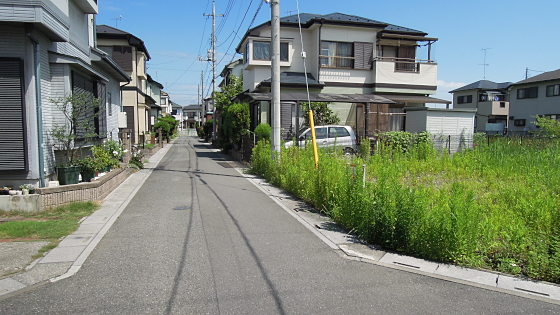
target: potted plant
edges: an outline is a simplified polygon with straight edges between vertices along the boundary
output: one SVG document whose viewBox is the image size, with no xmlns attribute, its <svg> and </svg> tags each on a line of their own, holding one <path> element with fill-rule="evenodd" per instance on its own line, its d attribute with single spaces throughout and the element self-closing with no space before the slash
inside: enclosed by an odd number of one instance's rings
<svg viewBox="0 0 560 315">
<path fill-rule="evenodd" d="M 9 187 L 2 187 L 4 188 L 0 189 L 0 195 L 9 195 L 9 191 L 12 189 Z"/>
<path fill-rule="evenodd" d="M 64 123 L 55 124 L 49 133 L 54 141 L 54 148 L 61 151 L 64 158 L 63 163 L 57 167 L 58 180 L 61 185 L 72 184 L 77 184 L 80 170 L 75 160 L 82 147 L 90 143 L 97 135 L 95 132 L 95 116 L 102 114 L 101 98 L 95 98 L 89 93 L 72 93 L 64 97 L 50 100 L 64 116 Z"/>
<path fill-rule="evenodd" d="M 21 189 L 23 195 L 28 195 L 30 190 L 34 188 L 34 186 L 30 184 L 23 184 L 18 187 Z"/>
<path fill-rule="evenodd" d="M 103 167 L 102 162 L 92 156 L 87 156 L 76 160 L 76 164 L 80 167 L 80 173 L 82 177 L 82 182 L 88 182 L 95 177 L 96 172 L 99 172 Z"/>
</svg>

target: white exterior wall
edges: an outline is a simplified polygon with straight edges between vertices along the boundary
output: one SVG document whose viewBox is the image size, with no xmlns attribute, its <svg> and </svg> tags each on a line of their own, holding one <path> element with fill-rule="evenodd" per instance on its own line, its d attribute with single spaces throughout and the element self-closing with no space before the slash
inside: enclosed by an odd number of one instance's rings
<svg viewBox="0 0 560 315">
<path fill-rule="evenodd" d="M 434 86 L 437 80 L 437 64 L 431 63 L 420 63 L 420 72 L 398 71 L 400 72 L 395 71 L 395 62 L 391 61 L 382 61 L 378 60 L 374 62 L 375 81 L 377 82 L 391 84 L 414 85 L 423 85 Z M 434 94 L 437 92 L 433 90 L 426 90 L 426 94 Z"/>
</svg>

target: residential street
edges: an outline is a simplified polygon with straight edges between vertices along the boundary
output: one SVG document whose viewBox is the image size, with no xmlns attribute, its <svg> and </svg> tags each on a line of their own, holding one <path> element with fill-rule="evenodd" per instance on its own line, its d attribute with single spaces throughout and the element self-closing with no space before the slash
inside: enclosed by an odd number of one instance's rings
<svg viewBox="0 0 560 315">
<path fill-rule="evenodd" d="M 559 314 L 560 306 L 540 301 L 343 258 L 232 167 L 227 156 L 216 152 L 196 137 L 180 137 L 174 144 L 75 276 L 57 282 L 35 287 L 0 301 L 0 314 L 320 314 Z"/>
</svg>

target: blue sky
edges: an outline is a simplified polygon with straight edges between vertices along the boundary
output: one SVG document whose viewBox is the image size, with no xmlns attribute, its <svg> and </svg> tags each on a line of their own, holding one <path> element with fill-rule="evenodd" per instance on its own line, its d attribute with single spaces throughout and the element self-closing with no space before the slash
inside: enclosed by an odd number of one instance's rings
<svg viewBox="0 0 560 315">
<path fill-rule="evenodd" d="M 560 68 L 560 17 L 560 0 L 523 1 L 519 0 L 469 1 L 418 0 L 368 1 L 344 0 L 299 0 L 299 8 L 302 13 L 326 14 L 336 12 L 359 16 L 423 31 L 440 40 L 434 45 L 432 58 L 438 63 L 438 98 L 451 99 L 450 90 L 484 78 L 484 49 L 486 49 L 486 79 L 498 82 L 519 81 L 525 78 L 527 67 L 530 76 Z M 212 12 L 212 0 L 161 0 L 157 1 L 139 0 L 99 0 L 99 12 L 96 23 L 113 26 L 133 34 L 144 41 L 152 58 L 148 63 L 148 71 L 154 79 L 163 84 L 172 100 L 182 105 L 196 104 L 202 70 L 207 88 L 211 82 L 211 63 L 197 60 L 210 48 L 211 18 L 203 16 Z M 216 0 L 216 14 L 226 14 L 217 18 L 217 56 L 220 63 L 217 67 L 218 74 L 234 56 L 235 48 L 254 18 L 253 27 L 270 19 L 270 6 L 260 0 Z M 296 14 L 296 0 L 280 0 L 281 16 Z"/>
</svg>

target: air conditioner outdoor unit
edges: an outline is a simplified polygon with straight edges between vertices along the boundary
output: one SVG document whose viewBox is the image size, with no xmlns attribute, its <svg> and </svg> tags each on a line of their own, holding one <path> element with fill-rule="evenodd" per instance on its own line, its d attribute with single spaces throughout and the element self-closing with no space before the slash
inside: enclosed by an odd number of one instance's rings
<svg viewBox="0 0 560 315">
<path fill-rule="evenodd" d="M 122 129 L 123 128 L 127 128 L 127 113 L 125 112 L 119 112 L 118 115 L 118 128 Z"/>
</svg>

